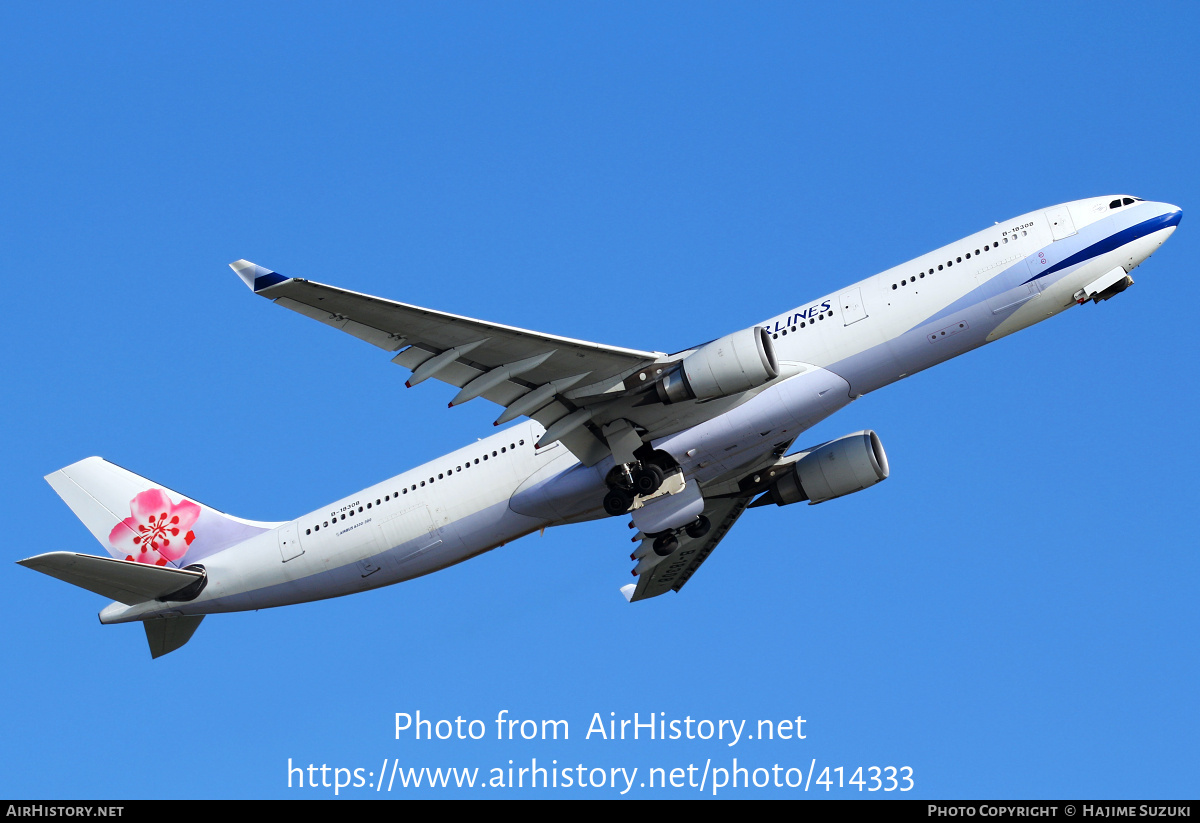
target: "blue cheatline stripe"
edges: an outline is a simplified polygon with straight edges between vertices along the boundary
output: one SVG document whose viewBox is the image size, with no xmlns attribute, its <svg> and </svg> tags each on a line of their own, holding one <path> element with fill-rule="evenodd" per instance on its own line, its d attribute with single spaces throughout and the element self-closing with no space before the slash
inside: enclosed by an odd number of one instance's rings
<svg viewBox="0 0 1200 823">
<path fill-rule="evenodd" d="M 255 277 L 254 281 L 253 290 L 256 292 L 268 287 L 288 280 L 289 278 L 278 273 L 269 271 L 267 273 Z"/>
<path fill-rule="evenodd" d="M 1155 217 L 1109 236 L 1051 266 L 1025 282 L 1027 283 L 1083 262 L 1118 248 L 1140 238 L 1166 228 L 1179 225 L 1182 215 L 1181 210 L 1171 213 Z"/>
</svg>

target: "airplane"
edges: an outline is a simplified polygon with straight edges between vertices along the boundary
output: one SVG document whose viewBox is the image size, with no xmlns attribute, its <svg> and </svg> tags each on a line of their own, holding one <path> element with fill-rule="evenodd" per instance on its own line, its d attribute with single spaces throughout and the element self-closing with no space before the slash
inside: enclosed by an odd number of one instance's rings
<svg viewBox="0 0 1200 823">
<path fill-rule="evenodd" d="M 877 433 L 868 429 L 792 452 L 796 438 L 858 397 L 1084 303 L 1106 301 L 1134 284 L 1129 273 L 1160 247 L 1181 222 L 1182 210 L 1173 205 L 1116 194 L 1070 202 L 1021 215 L 751 326 L 674 354 L 629 349 L 565 338 L 422 308 L 284 275 L 241 259 L 229 265 L 254 294 L 381 348 L 410 373 L 406 387 L 437 379 L 458 388 L 450 407 L 481 398 L 503 407 L 494 425 L 518 424 L 287 522 L 260 522 L 228 515 L 95 456 L 48 474 L 48 483 L 107 550 L 109 558 L 57 550 L 17 562 L 114 600 L 98 614 L 103 624 L 141 621 L 155 659 L 186 644 L 206 615 L 289 605 L 375 589 L 440 570 L 550 526 L 628 515 L 635 530 L 632 581 L 620 589 L 630 603 L 682 589 L 746 510 L 764 505 L 817 504 L 863 490 L 889 477 L 889 462 Z"/>
</svg>

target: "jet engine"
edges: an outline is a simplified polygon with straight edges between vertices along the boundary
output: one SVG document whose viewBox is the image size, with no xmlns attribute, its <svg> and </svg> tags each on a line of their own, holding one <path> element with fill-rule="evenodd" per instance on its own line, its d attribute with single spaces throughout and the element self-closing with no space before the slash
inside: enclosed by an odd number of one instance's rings
<svg viewBox="0 0 1200 823">
<path fill-rule="evenodd" d="M 776 481 L 756 505 L 772 502 L 780 506 L 807 500 L 811 505 L 859 491 L 886 479 L 890 473 L 887 458 L 879 438 L 874 431 L 866 430 L 844 436 L 811 449 L 794 463 L 792 470 Z"/>
<path fill-rule="evenodd" d="M 656 385 L 657 396 L 663 404 L 668 404 L 692 400 L 706 400 L 730 396 L 765 384 L 778 376 L 779 370 L 771 339 L 765 327 L 751 327 L 705 344 L 686 357 L 663 376 Z"/>
</svg>

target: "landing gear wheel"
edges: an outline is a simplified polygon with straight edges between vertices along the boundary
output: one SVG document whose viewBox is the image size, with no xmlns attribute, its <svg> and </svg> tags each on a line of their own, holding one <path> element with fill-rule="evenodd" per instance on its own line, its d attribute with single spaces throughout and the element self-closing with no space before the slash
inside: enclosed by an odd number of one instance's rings
<svg viewBox="0 0 1200 823">
<path fill-rule="evenodd" d="M 685 528 L 685 532 L 689 537 L 694 539 L 702 537 L 708 533 L 711 527 L 710 520 L 701 514 L 698 518 Z"/>
<path fill-rule="evenodd" d="M 679 544 L 677 538 L 672 534 L 668 534 L 657 537 L 652 544 L 653 551 L 660 557 L 666 557 L 675 551 Z"/>
<path fill-rule="evenodd" d="M 664 473 L 657 465 L 647 464 L 635 474 L 634 483 L 636 492 L 641 495 L 651 495 L 661 487 L 665 477 Z"/>
<path fill-rule="evenodd" d="M 624 514 L 628 511 L 633 501 L 631 497 L 623 491 L 618 489 L 615 489 L 608 492 L 605 497 L 603 503 L 606 513 L 611 516 L 616 516 Z"/>
</svg>

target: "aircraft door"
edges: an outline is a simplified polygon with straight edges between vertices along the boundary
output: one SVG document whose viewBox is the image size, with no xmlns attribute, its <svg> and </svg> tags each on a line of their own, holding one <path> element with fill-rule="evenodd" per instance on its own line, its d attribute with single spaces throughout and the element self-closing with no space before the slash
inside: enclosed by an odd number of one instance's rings
<svg viewBox="0 0 1200 823">
<path fill-rule="evenodd" d="M 282 561 L 286 562 L 305 553 L 299 542 L 297 523 L 293 522 L 282 526 L 277 532 Z"/>
<path fill-rule="evenodd" d="M 860 288 L 855 288 L 841 295 L 840 301 L 845 327 L 863 319 L 868 316 L 862 298 Z"/>
<path fill-rule="evenodd" d="M 1068 208 L 1064 205 L 1046 211 L 1045 216 L 1050 226 L 1053 240 L 1057 241 L 1076 234 L 1076 230 Z"/>
<path fill-rule="evenodd" d="M 441 531 L 435 525 L 428 506 L 422 503 L 411 507 L 383 521 L 379 527 L 379 536 L 382 551 L 391 555 L 398 564 L 413 558 L 442 543 Z"/>
</svg>

